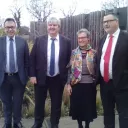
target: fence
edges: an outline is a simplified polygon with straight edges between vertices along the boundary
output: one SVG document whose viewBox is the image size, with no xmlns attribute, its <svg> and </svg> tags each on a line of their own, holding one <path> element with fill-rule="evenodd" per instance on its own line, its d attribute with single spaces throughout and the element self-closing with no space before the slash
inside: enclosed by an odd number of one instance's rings
<svg viewBox="0 0 128 128">
<path fill-rule="evenodd" d="M 77 48 L 77 38 L 76 33 L 79 29 L 83 28 L 87 28 L 90 32 L 91 36 L 91 43 L 93 48 L 96 48 L 98 44 L 100 39 L 104 34 L 104 32 L 102 24 L 102 20 L 104 15 L 105 15 L 105 11 L 95 11 L 97 12 L 92 12 L 88 14 L 82 14 L 75 16 L 73 16 L 61 19 L 61 28 L 60 32 L 61 34 L 66 36 L 70 38 L 72 42 L 72 48 L 73 50 L 76 46 Z M 40 22 L 31 22 L 30 30 L 31 30 L 33 40 L 36 36 L 39 36 L 47 33 L 47 30 L 46 23 Z M 128 26 L 124 23 L 125 20 L 127 24 L 127 9 L 126 7 L 124 8 L 116 9 L 116 12 L 121 14 L 119 18 L 121 22 L 121 26 L 124 30 L 125 27 L 124 26 Z M 125 16 L 124 14 L 125 11 Z M 123 25 L 123 27 L 122 26 Z"/>
</svg>

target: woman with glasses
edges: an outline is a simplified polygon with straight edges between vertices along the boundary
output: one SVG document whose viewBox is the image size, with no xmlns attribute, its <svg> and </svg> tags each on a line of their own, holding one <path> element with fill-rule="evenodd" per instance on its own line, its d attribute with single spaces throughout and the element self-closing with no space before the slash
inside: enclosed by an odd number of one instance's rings
<svg viewBox="0 0 128 128">
<path fill-rule="evenodd" d="M 70 96 L 70 110 L 69 114 L 72 118 L 73 120 L 77 120 L 78 124 L 78 128 L 83 128 L 82 121 L 85 121 L 85 128 L 89 128 L 89 124 L 97 117 L 96 108 L 96 94 L 95 77 L 95 57 L 96 51 L 93 49 L 92 48 L 90 44 L 90 34 L 88 30 L 86 29 L 80 29 L 77 33 L 78 43 L 78 47 L 72 51 L 71 59 L 70 62 L 68 79 L 67 84 L 67 90 Z"/>
</svg>

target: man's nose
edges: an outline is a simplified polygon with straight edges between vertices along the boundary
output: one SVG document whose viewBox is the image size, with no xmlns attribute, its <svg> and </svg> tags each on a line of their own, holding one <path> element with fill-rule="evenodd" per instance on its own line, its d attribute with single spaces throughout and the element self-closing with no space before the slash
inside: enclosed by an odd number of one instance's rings
<svg viewBox="0 0 128 128">
<path fill-rule="evenodd" d="M 104 25 L 107 26 L 108 26 L 108 22 L 105 22 Z"/>
</svg>

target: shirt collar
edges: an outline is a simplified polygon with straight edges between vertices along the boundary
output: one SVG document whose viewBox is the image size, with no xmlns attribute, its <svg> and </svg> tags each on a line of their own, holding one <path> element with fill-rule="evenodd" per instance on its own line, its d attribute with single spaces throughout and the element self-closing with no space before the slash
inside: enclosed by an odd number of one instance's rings
<svg viewBox="0 0 128 128">
<path fill-rule="evenodd" d="M 118 36 L 120 32 L 120 28 L 118 28 L 116 32 L 112 34 L 114 37 Z M 107 38 L 110 37 L 110 33 L 109 35 L 108 33 Z"/>
<path fill-rule="evenodd" d="M 59 40 L 59 33 L 55 38 L 58 42 Z M 48 40 L 51 40 L 52 37 L 49 35 L 48 36 Z"/>
<path fill-rule="evenodd" d="M 7 41 L 10 41 L 10 37 L 6 36 Z M 15 37 L 14 35 L 12 39 L 14 40 L 15 43 Z"/>
</svg>

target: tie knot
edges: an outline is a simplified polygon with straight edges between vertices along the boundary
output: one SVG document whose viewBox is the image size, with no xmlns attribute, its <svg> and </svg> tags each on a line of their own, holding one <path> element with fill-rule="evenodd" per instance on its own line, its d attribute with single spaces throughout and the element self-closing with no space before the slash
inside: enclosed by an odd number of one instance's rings
<svg viewBox="0 0 128 128">
<path fill-rule="evenodd" d="M 8 39 L 12 42 L 13 40 L 13 38 Z"/>
<path fill-rule="evenodd" d="M 57 39 L 55 38 L 51 38 L 52 41 L 55 41 Z"/>
<path fill-rule="evenodd" d="M 110 38 L 115 37 L 113 35 L 109 35 Z"/>
</svg>

